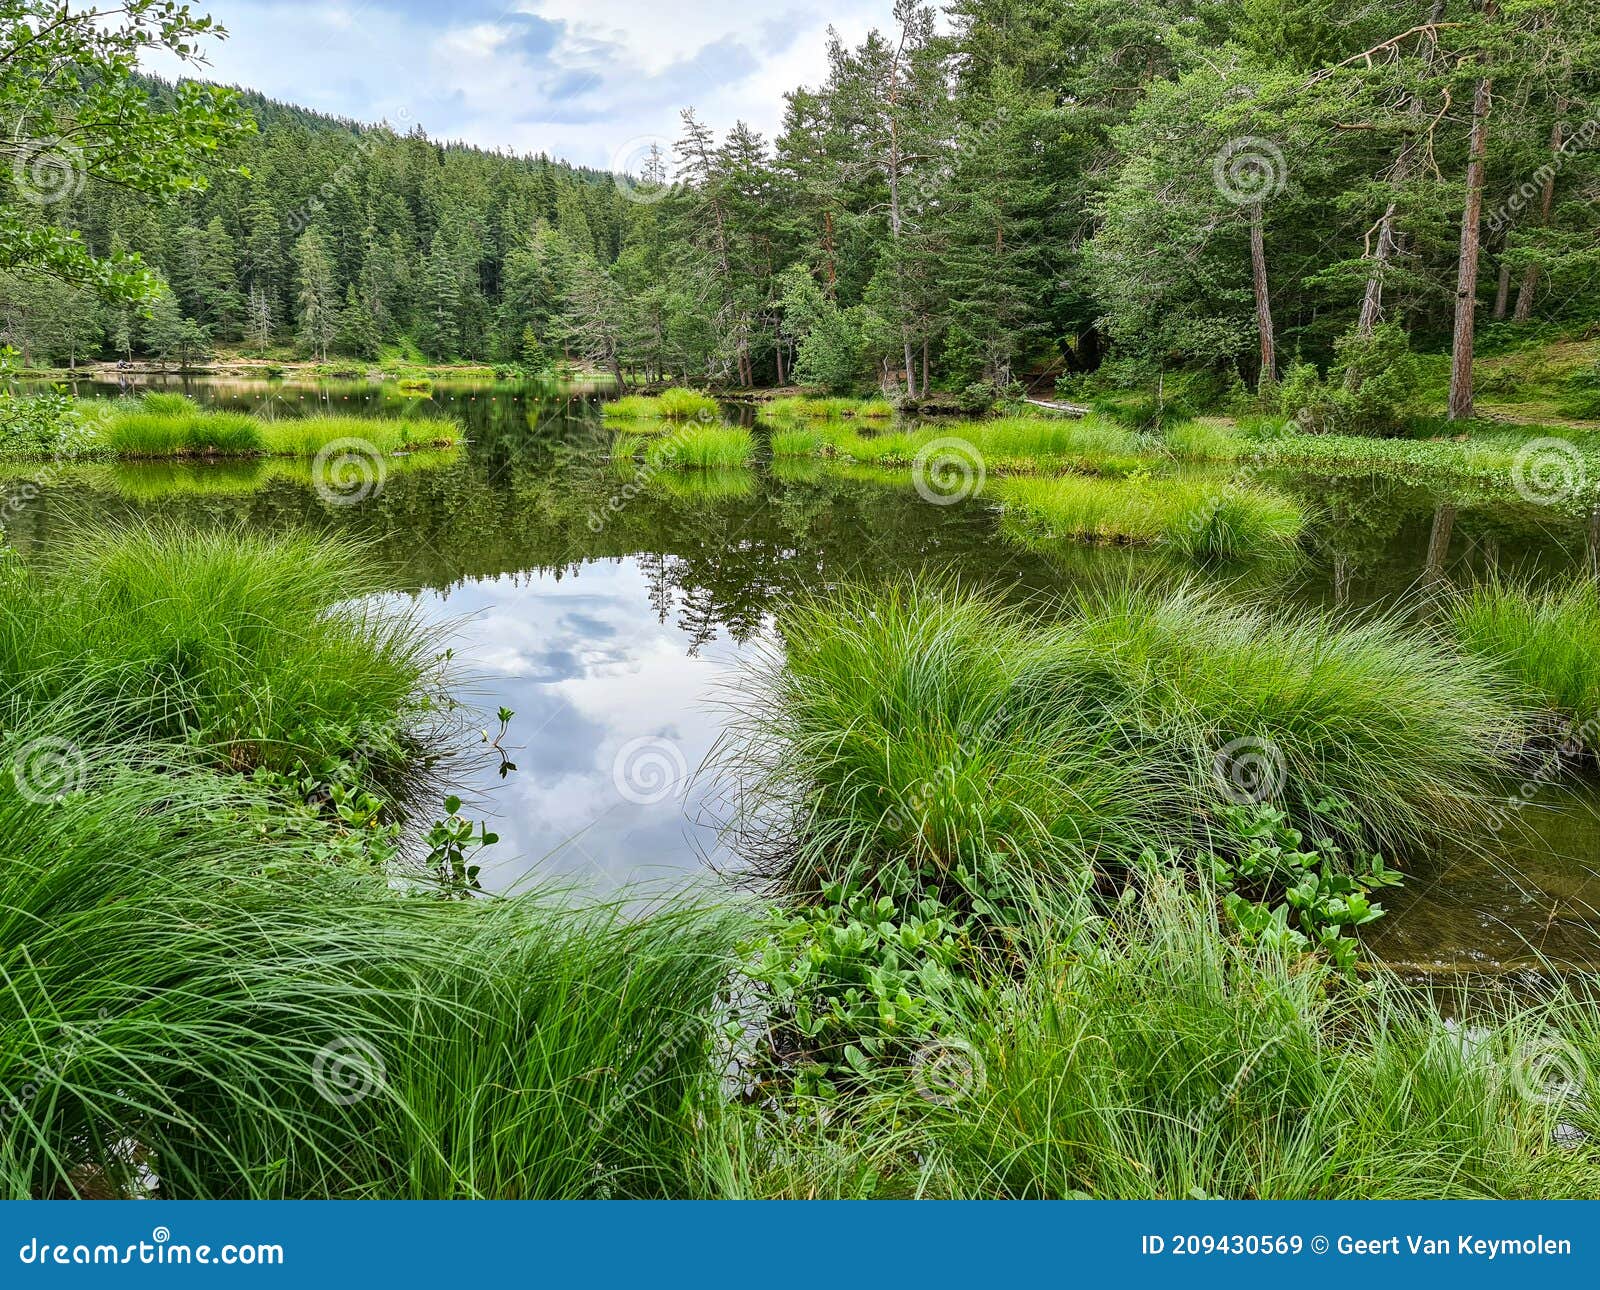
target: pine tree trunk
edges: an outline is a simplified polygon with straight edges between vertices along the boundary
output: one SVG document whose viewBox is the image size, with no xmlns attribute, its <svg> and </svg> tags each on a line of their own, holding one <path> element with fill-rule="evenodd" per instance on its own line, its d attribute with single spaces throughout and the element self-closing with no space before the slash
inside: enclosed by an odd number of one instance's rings
<svg viewBox="0 0 1600 1290">
<path fill-rule="evenodd" d="M 1540 275 L 1538 264 L 1531 264 L 1526 268 L 1518 293 L 1513 318 L 1517 322 L 1528 322 L 1531 317 L 1534 297 Z M 1552 164 L 1543 184 L 1540 218 L 1540 227 L 1547 226 L 1551 217 L 1556 180 L 1555 168 Z M 1562 124 L 1559 117 L 1552 127 L 1550 139 L 1552 158 L 1559 157 L 1563 136 Z M 1558 114 L 1565 109 L 1565 100 L 1558 100 L 1557 107 Z"/>
<path fill-rule="evenodd" d="M 1472 370 L 1479 253 L 1481 238 L 1480 227 L 1486 163 L 1488 121 L 1491 105 L 1491 78 L 1485 76 L 1479 80 L 1474 99 L 1464 206 L 1460 242 L 1448 414 L 1450 420 L 1470 419 L 1474 410 Z"/>
<path fill-rule="evenodd" d="M 1260 342 L 1260 371 L 1258 379 L 1258 390 L 1270 387 L 1276 381 L 1275 335 L 1269 297 L 1261 203 L 1257 202 L 1250 207 L 1250 252 L 1256 317 Z"/>
<path fill-rule="evenodd" d="M 832 210 L 825 210 L 824 215 L 824 246 L 827 290 L 830 300 L 836 296 L 836 261 L 834 237 L 834 219 Z"/>
<path fill-rule="evenodd" d="M 1494 320 L 1499 321 L 1505 318 L 1508 304 L 1510 279 L 1511 273 L 1509 264 L 1502 262 L 1499 268 L 1493 314 Z"/>
<path fill-rule="evenodd" d="M 1390 202 L 1380 220 L 1375 251 L 1369 262 L 1367 279 L 1357 325 L 1358 334 L 1364 338 L 1371 338 L 1382 312 L 1383 273 L 1395 249 L 1396 203 Z M 1406 165 L 1405 154 L 1397 167 Z M 1409 144 L 1405 152 L 1409 153 Z"/>
<path fill-rule="evenodd" d="M 929 359 L 929 339 L 925 333 L 922 340 L 922 373 L 920 397 L 925 399 L 929 392 L 929 372 L 930 368 Z"/>
</svg>

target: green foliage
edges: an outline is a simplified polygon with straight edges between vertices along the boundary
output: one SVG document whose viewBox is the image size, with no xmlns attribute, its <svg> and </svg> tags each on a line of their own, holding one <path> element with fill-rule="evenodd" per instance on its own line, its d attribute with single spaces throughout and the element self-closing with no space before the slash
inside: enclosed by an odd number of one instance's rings
<svg viewBox="0 0 1600 1290">
<path fill-rule="evenodd" d="M 53 276 L 123 301 L 147 300 L 156 294 L 157 281 L 140 260 L 115 247 L 111 255 L 96 255 L 77 231 L 38 216 L 40 210 L 71 196 L 91 178 L 108 192 L 131 193 L 156 202 L 205 187 L 213 153 L 249 128 L 234 91 L 194 81 L 183 82 L 158 98 L 132 78 L 137 61 L 159 51 L 192 65 L 201 59 L 200 41 L 219 32 L 213 21 L 172 0 L 131 0 L 108 12 L 65 9 L 46 0 L 7 0 L 0 8 L 0 58 L 6 70 L 0 81 L 0 117 L 19 123 L 0 148 L 9 193 L 0 207 L 0 267 Z"/>
<path fill-rule="evenodd" d="M 1570 725 L 1569 736 L 1592 752 L 1600 752 L 1600 600 L 1600 590 L 1587 580 L 1541 590 L 1506 584 L 1478 585 L 1451 602 L 1451 621 L 1462 648 L 1489 661 L 1510 678 L 1522 700 L 1531 707 L 1553 713 Z"/>
<path fill-rule="evenodd" d="M 1161 544 L 1186 557 L 1198 559 L 1235 559 L 1269 556 L 1291 552 L 1306 522 L 1300 506 L 1287 496 L 1256 485 L 1135 475 L 1115 481 L 1078 476 L 1002 480 L 993 491 L 1004 508 L 1004 532 L 1018 541 L 1046 546 L 1059 541 L 1112 541 Z"/>
<path fill-rule="evenodd" d="M 863 375 L 866 342 L 858 313 L 843 309 L 823 292 L 805 266 L 796 265 L 784 276 L 782 302 L 786 330 L 797 339 L 793 377 L 799 382 L 818 385 L 837 393 L 849 392 L 859 384 Z"/>
<path fill-rule="evenodd" d="M 1212 858 L 1212 879 L 1222 897 L 1225 911 L 1247 944 L 1259 944 L 1290 956 L 1314 947 L 1341 969 L 1353 968 L 1360 946 L 1347 932 L 1383 917 L 1384 909 L 1370 898 L 1372 891 L 1400 885 L 1403 876 L 1386 867 L 1381 857 L 1373 854 L 1356 866 L 1345 860 L 1337 843 L 1325 837 L 1315 837 L 1308 843 L 1301 831 L 1290 826 L 1284 813 L 1269 807 L 1236 805 L 1219 808 L 1219 815 L 1232 834 L 1234 854 Z M 1320 803 L 1319 812 L 1330 815 L 1338 809 L 1335 803 Z"/>
<path fill-rule="evenodd" d="M 744 945 L 747 975 L 760 992 L 767 1044 L 755 1074 L 760 1078 L 786 1077 L 797 1095 L 837 1097 L 841 1085 L 856 1085 L 887 1068 L 904 1065 L 917 1044 L 958 1024 L 955 1004 L 965 940 L 963 919 L 931 893 L 900 908 L 888 896 L 876 896 L 847 877 L 824 887 L 818 903 L 792 912 L 774 908 L 756 938 Z"/>
<path fill-rule="evenodd" d="M 1294 363 L 1278 391 L 1280 407 L 1303 433 L 1326 433 L 1392 435 L 1404 431 L 1418 412 L 1422 372 L 1410 349 L 1409 339 L 1399 324 L 1379 324 L 1367 338 L 1353 331 L 1336 341 L 1336 360 L 1325 380 L 1319 377 L 1313 364 Z"/>
</svg>

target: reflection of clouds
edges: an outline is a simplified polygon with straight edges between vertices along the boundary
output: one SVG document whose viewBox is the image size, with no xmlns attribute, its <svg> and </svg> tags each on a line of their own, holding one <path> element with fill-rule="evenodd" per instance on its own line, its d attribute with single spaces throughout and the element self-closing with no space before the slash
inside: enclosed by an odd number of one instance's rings
<svg viewBox="0 0 1600 1290">
<path fill-rule="evenodd" d="M 686 652 L 689 638 L 672 623 L 660 624 L 650 604 L 650 586 L 636 561 L 595 562 L 563 577 L 517 575 L 470 581 L 422 599 L 423 614 L 452 624 L 457 660 L 473 683 L 464 698 L 485 715 L 504 705 L 516 712 L 506 742 L 518 770 L 501 782 L 489 757 L 475 761 L 458 788 L 502 840 L 484 856 L 484 885 L 502 889 L 522 878 L 553 874 L 605 887 L 701 869 L 716 845 L 714 830 L 698 822 L 708 785 L 694 785 L 688 795 L 646 805 L 626 801 L 616 789 L 612 763 L 625 744 L 645 736 L 672 740 L 691 769 L 698 766 L 719 735 L 723 718 L 709 704 L 718 676 L 740 652 L 732 643 L 714 642 L 692 659 Z"/>
</svg>

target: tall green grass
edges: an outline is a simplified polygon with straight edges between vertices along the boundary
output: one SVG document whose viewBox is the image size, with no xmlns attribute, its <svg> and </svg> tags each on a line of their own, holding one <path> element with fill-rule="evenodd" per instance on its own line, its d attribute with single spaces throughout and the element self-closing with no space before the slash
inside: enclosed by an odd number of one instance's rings
<svg viewBox="0 0 1600 1290">
<path fill-rule="evenodd" d="M 461 442 L 460 426 L 450 420 L 311 416 L 300 418 L 266 418 L 244 413 L 201 409 L 179 394 L 147 394 L 138 406 L 109 405 L 94 408 L 84 420 L 81 451 L 127 459 L 275 456 L 312 458 L 329 445 L 341 439 L 359 440 L 383 455 L 418 448 L 446 448 Z"/>
<path fill-rule="evenodd" d="M 9 950 L 0 968 L 0 1082 L 9 1097 L 0 1125 L 0 1185 L 10 1197 L 137 1194 L 154 1178 L 163 1197 L 532 1197 L 657 1196 L 680 1191 L 694 1140 L 695 1101 L 716 1089 L 707 1037 L 737 920 L 688 908 L 641 918 L 608 906 L 581 910 L 530 899 L 451 901 L 399 894 L 379 875 L 363 877 L 326 864 L 321 830 L 283 826 L 266 842 L 255 820 L 273 809 L 240 782 L 121 769 L 48 809 L 18 798 L 8 774 L 0 785 L 0 934 Z"/>
<path fill-rule="evenodd" d="M 1549 1085 L 1600 1070 L 1600 1012 L 1571 994 L 1459 1026 L 1445 1021 L 1433 1003 L 1382 973 L 1358 990 L 1322 964 L 1245 946 L 1219 928 L 1209 892 L 1160 881 L 1148 887 L 1142 905 L 1104 920 L 1085 913 L 1059 921 L 1053 944 L 1020 971 L 1021 981 L 998 980 L 968 1008 L 964 1031 L 945 1040 L 967 1073 L 947 1102 L 886 1089 L 863 1117 L 870 1128 L 845 1141 L 864 1153 L 880 1142 L 878 1161 L 902 1190 L 937 1196 L 1002 1197 L 1390 1199 L 1600 1197 L 1600 1161 L 1590 1144 L 1552 1146 L 1559 1124 L 1570 1132 L 1600 1128 L 1595 1109 Z"/>
<path fill-rule="evenodd" d="M 1590 752 L 1600 751 L 1600 588 L 1590 581 L 1577 581 L 1540 590 L 1500 583 L 1475 587 L 1452 602 L 1451 615 L 1456 635 L 1465 650 L 1491 661 L 1512 680 L 1521 698 L 1531 708 L 1549 711 L 1566 720 Z"/>
<path fill-rule="evenodd" d="M 1196 586 L 1090 597 L 1043 626 L 987 597 L 924 586 L 878 590 L 851 588 L 794 605 L 783 620 L 786 649 L 751 675 L 719 761 L 743 792 L 742 836 L 757 872 L 783 891 L 814 893 L 858 863 L 891 887 L 908 873 L 945 872 L 992 861 L 1038 874 L 1049 884 L 1074 881 L 1100 854 L 1127 855 L 1148 845 L 1206 843 L 1218 808 L 1248 798 L 1272 802 L 1309 830 L 1345 833 L 1394 851 L 1483 824 L 1495 778 L 1507 769 L 1519 723 L 1487 668 L 1389 619 L 1284 618 L 1233 604 Z M 1343 821 L 1325 816 L 1328 801 L 1346 803 Z"/>
<path fill-rule="evenodd" d="M 870 398 L 787 396 L 759 405 L 758 420 L 777 422 L 800 420 L 834 420 L 850 418 L 873 420 L 887 420 L 893 416 L 893 408 L 886 398 L 878 397 Z"/>
<path fill-rule="evenodd" d="M 1072 540 L 1160 543 L 1188 557 L 1234 559 L 1292 551 L 1305 525 L 1300 505 L 1283 494 L 1259 486 L 1179 478 L 1108 480 L 1079 476 L 1023 478 L 999 480 L 992 493 L 1003 503 L 1006 533 L 1032 545 Z"/>
<path fill-rule="evenodd" d="M 825 432 L 831 452 L 862 464 L 901 465 L 913 463 L 922 451 L 957 440 L 966 459 L 982 461 L 986 470 L 997 474 L 1068 469 L 1122 475 L 1157 459 L 1150 449 L 1134 432 L 1111 422 L 1092 418 L 1079 421 L 1024 416 L 965 422 L 868 435 L 844 425 L 830 425 Z"/>
<path fill-rule="evenodd" d="M 602 404 L 602 414 L 605 419 L 630 421 L 663 418 L 670 420 L 697 420 L 714 422 L 720 418 L 720 410 L 715 398 L 698 391 L 680 387 L 670 387 L 657 396 L 627 395 Z"/>
<path fill-rule="evenodd" d="M 115 530 L 87 529 L 68 538 L 36 569 L 11 564 L 0 586 L 0 728 L 34 730 L 47 721 L 53 733 L 95 744 L 143 741 L 192 745 L 211 764 L 238 770 L 320 767 L 368 744 L 375 759 L 399 755 L 394 739 L 425 727 L 439 644 L 409 609 L 368 599 L 384 589 L 372 552 L 343 540 L 294 532 L 268 536 L 235 527 L 199 532 L 167 526 L 134 526 Z"/>
<path fill-rule="evenodd" d="M 773 459 L 802 459 L 819 457 L 827 444 L 822 433 L 812 428 L 802 426 L 774 430 L 769 437 Z"/>
<path fill-rule="evenodd" d="M 649 440 L 643 448 L 646 465 L 679 469 L 723 470 L 747 466 L 754 455 L 755 441 L 750 431 L 742 427 L 707 425 L 693 425 L 674 430 L 671 434 Z"/>
</svg>

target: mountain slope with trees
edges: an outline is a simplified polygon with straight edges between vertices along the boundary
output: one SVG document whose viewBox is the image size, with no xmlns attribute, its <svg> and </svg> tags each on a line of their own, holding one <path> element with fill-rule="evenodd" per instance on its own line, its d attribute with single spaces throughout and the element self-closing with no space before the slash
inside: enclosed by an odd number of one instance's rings
<svg viewBox="0 0 1600 1290">
<path fill-rule="evenodd" d="M 1588 286 L 1598 261 L 1596 0 L 1387 0 L 1353 6 L 1327 0 L 951 0 L 941 19 L 917 0 L 896 0 L 891 25 L 853 48 L 834 38 L 825 82 L 788 93 L 781 132 L 771 141 L 740 123 L 720 135 L 686 108 L 679 137 L 626 178 L 318 115 L 245 92 L 238 100 L 256 129 L 229 141 L 208 169 L 209 184 L 155 209 L 96 179 L 35 215 L 107 257 L 136 253 L 166 287 L 147 310 L 97 306 L 81 285 L 0 279 L 0 331 L 34 363 L 138 353 L 180 359 L 213 345 L 370 359 L 391 346 L 436 361 L 461 359 L 544 367 L 563 355 L 616 373 L 745 387 L 799 381 L 843 391 L 876 383 L 916 393 L 1099 373 L 1102 380 L 1151 385 L 1177 374 L 1211 393 L 1278 386 L 1329 422 L 1384 421 L 1416 391 L 1414 351 L 1452 352 L 1451 415 L 1471 415 L 1473 339 L 1485 321 L 1580 330 L 1595 317 Z M 197 88 L 144 82 L 153 100 L 169 103 Z"/>
</svg>

